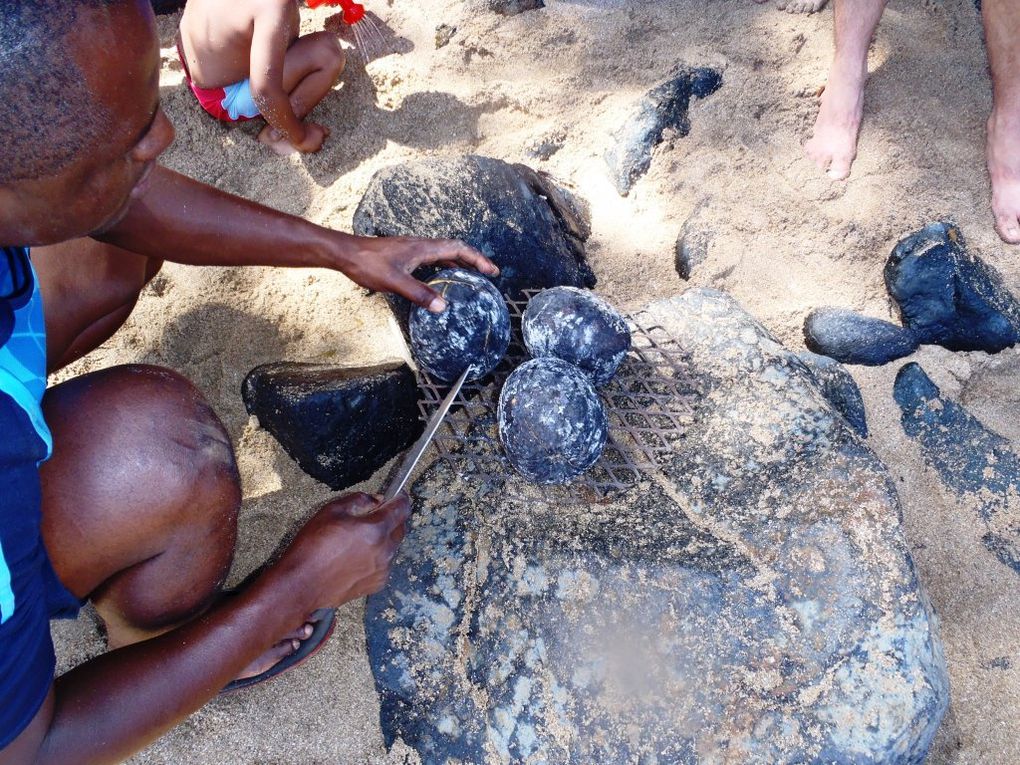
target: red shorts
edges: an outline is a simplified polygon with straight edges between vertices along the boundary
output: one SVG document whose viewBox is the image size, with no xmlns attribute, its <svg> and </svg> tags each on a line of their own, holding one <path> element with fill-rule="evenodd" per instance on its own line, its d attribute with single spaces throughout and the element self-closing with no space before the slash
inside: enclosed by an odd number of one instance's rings
<svg viewBox="0 0 1020 765">
<path fill-rule="evenodd" d="M 183 67 L 187 84 L 204 110 L 217 119 L 228 122 L 245 121 L 256 118 L 257 114 L 251 115 L 239 114 L 233 117 L 225 107 L 228 100 L 228 94 L 225 88 L 221 87 L 213 88 L 201 88 L 193 83 L 182 48 L 180 40 L 178 38 L 177 47 L 179 57 Z"/>
</svg>

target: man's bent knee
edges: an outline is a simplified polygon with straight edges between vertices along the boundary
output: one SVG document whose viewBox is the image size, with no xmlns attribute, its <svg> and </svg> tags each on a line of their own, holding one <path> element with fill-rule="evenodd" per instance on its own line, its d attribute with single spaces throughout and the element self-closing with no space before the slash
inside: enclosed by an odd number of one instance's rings
<svg viewBox="0 0 1020 765">
<path fill-rule="evenodd" d="M 76 378 L 47 392 L 43 407 L 54 437 L 54 457 L 42 467 L 44 540 L 61 578 L 76 595 L 86 595 L 115 573 L 166 553 L 170 545 L 186 542 L 194 547 L 194 576 L 213 587 L 226 574 L 233 548 L 240 495 L 238 474 L 228 434 L 199 391 L 181 375 L 155 366 L 129 365 L 103 370 Z"/>
</svg>

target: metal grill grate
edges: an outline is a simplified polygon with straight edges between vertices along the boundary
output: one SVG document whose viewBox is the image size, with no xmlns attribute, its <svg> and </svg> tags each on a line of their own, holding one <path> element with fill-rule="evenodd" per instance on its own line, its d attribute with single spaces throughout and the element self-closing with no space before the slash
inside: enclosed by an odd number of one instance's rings
<svg viewBox="0 0 1020 765">
<path fill-rule="evenodd" d="M 565 501 L 606 502 L 638 483 L 643 473 L 654 470 L 671 452 L 693 418 L 693 401 L 698 395 L 686 371 L 688 360 L 676 340 L 644 311 L 626 317 L 632 333 L 632 347 L 615 377 L 600 390 L 609 421 L 609 439 L 601 458 L 590 470 L 568 483 L 554 486 L 536 486 L 517 474 L 505 455 L 498 438 L 497 411 L 499 394 L 508 375 L 530 357 L 521 338 L 521 318 L 530 298 L 540 290 L 526 290 L 522 300 L 507 299 L 513 333 L 508 352 L 498 367 L 486 377 L 465 384 L 433 440 L 440 460 L 447 462 L 460 477 L 477 485 L 480 496 L 495 490 L 531 501 L 561 502 Z M 443 400 L 448 387 L 421 370 L 417 372 L 420 395 L 419 406 L 422 419 L 427 420 Z"/>
</svg>

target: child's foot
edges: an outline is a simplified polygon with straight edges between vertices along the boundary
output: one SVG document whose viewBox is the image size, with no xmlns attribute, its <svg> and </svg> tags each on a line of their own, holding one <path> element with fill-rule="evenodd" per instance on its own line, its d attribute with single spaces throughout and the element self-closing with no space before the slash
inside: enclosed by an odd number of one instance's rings
<svg viewBox="0 0 1020 765">
<path fill-rule="evenodd" d="M 820 109 L 811 139 L 805 144 L 805 150 L 810 159 L 832 179 L 841 180 L 849 176 L 852 164 L 856 156 L 856 149 L 863 108 L 864 73 L 857 75 L 844 75 L 833 71 L 822 95 Z"/>
<path fill-rule="evenodd" d="M 776 0 L 776 7 L 789 13 L 800 13 L 811 14 L 819 11 L 826 5 L 828 0 Z M 754 0 L 760 4 L 769 0 Z"/>
<path fill-rule="evenodd" d="M 288 141 L 282 135 L 278 130 L 267 124 L 260 132 L 257 137 L 259 142 L 268 147 L 281 156 L 286 156 L 296 153 L 297 149 Z"/>
<path fill-rule="evenodd" d="M 989 117 L 987 131 L 987 162 L 992 188 L 992 198 L 991 202 L 997 234 L 1007 243 L 1020 244 L 1020 99 L 1017 104 L 997 106 Z"/>
</svg>

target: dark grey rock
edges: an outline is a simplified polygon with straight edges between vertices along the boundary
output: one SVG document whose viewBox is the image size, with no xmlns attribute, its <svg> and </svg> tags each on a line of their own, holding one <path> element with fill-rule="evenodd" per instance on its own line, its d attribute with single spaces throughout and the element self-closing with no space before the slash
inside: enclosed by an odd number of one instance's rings
<svg viewBox="0 0 1020 765">
<path fill-rule="evenodd" d="M 277 439 L 291 458 L 309 475 L 336 490 L 343 489 L 368 478 L 388 461 L 412 444 L 423 430 L 424 424 L 419 417 L 415 376 L 406 364 L 399 363 L 369 367 L 345 368 L 325 365 L 279 362 L 256 367 L 246 377 L 241 388 L 246 410 L 258 417 L 260 425 Z"/>
<path fill-rule="evenodd" d="M 592 292 L 571 287 L 557 287 L 542 291 L 531 299 L 523 316 L 522 331 L 524 343 L 533 357 L 556 357 L 576 366 L 588 375 L 596 386 L 605 385 L 615 374 L 630 348 L 631 336 L 625 319 L 617 310 Z"/>
<path fill-rule="evenodd" d="M 508 16 L 518 14 L 528 10 L 543 8 L 546 6 L 543 0 L 488 0 L 489 9 L 499 14 Z"/>
<path fill-rule="evenodd" d="M 683 373 L 702 394 L 693 422 L 660 469 L 612 502 L 527 500 L 512 490 L 481 493 L 478 485 L 438 462 L 414 485 L 415 511 L 386 589 L 368 599 L 366 623 L 370 662 L 380 695 L 382 731 L 387 746 L 402 738 L 427 764 L 536 762 L 614 765 L 618 763 L 879 763 L 920 765 L 948 703 L 948 682 L 941 648 L 902 533 L 898 503 L 888 472 L 825 399 L 801 362 L 727 297 L 708 290 L 690 290 L 682 296 L 650 305 L 650 317 L 676 338 L 691 361 Z"/>
<path fill-rule="evenodd" d="M 462 239 L 491 258 L 502 271 L 493 281 L 503 294 L 517 297 L 524 288 L 540 289 L 555 286 L 593 287 L 596 279 L 585 258 L 584 242 L 591 232 L 581 204 L 546 177 L 525 166 L 477 156 L 431 159 L 385 168 L 375 174 L 354 216 L 354 233 L 365 236 L 415 236 Z M 414 275 L 424 279 L 439 269 L 419 269 Z M 398 317 L 406 317 L 407 301 L 397 302 Z"/>
<path fill-rule="evenodd" d="M 685 224 L 678 237 L 675 248 L 675 267 L 678 274 L 683 280 L 689 280 L 693 274 L 695 268 L 705 261 L 708 255 L 708 248 L 712 238 L 710 232 L 702 228 Z"/>
<path fill-rule="evenodd" d="M 509 460 L 520 473 L 531 482 L 543 484 L 562 483 L 573 479 L 593 466 L 603 452 L 608 436 L 608 424 L 605 409 L 592 383 L 582 370 L 560 359 L 547 357 L 529 360 L 517 368 L 505 381 L 498 403 L 499 436 Z"/>
<path fill-rule="evenodd" d="M 980 350 L 995 353 L 1020 341 L 1020 302 L 1007 290 L 999 273 L 968 250 L 960 230 L 953 223 L 939 222 L 930 225 L 904 238 L 895 247 L 885 266 L 885 279 L 888 291 L 900 308 L 904 325 L 911 329 L 921 344 L 937 344 L 955 351 Z"/>
<path fill-rule="evenodd" d="M 436 49 L 442 48 L 449 44 L 457 30 L 457 27 L 444 23 L 437 25 L 435 32 L 435 45 Z"/>
<path fill-rule="evenodd" d="M 868 433 L 864 403 L 859 387 L 853 377 L 840 363 L 828 357 L 809 352 L 801 352 L 796 355 L 806 366 L 818 382 L 821 392 L 829 402 L 847 421 L 861 437 L 866 438 Z"/>
<path fill-rule="evenodd" d="M 538 137 L 531 142 L 527 149 L 528 155 L 534 158 L 544 160 L 548 160 L 562 148 L 566 141 L 566 130 L 559 129 Z"/>
<path fill-rule="evenodd" d="M 805 345 L 812 351 L 844 363 L 874 366 L 884 364 L 911 354 L 918 349 L 918 340 L 910 330 L 880 319 L 863 316 L 852 311 L 836 308 L 820 308 L 811 312 L 804 322 Z"/>
<path fill-rule="evenodd" d="M 901 368 L 894 385 L 894 397 L 901 409 L 901 421 L 905 431 L 919 446 L 926 462 L 937 472 L 943 483 L 959 497 L 975 509 L 986 530 L 982 540 L 987 548 L 1006 565 L 1020 574 L 1020 456 L 1007 439 L 987 429 L 959 403 L 945 397 L 918 364 L 912 363 Z"/>
<path fill-rule="evenodd" d="M 458 380 L 465 368 L 469 369 L 468 381 L 485 376 L 497 366 L 507 351 L 511 335 L 509 311 L 504 298 L 490 281 L 480 274 L 460 269 L 447 269 L 434 275 L 427 283 L 449 303 L 445 311 L 434 313 L 417 306 L 412 309 L 409 320 L 410 345 L 416 361 L 433 377 L 446 382 Z"/>
<path fill-rule="evenodd" d="M 694 68 L 679 66 L 672 72 L 667 80 L 650 91 L 642 99 L 631 116 L 612 137 L 613 142 L 605 156 L 614 184 L 621 195 L 627 195 L 634 182 L 647 171 L 651 161 L 652 150 L 662 141 L 666 130 L 671 129 L 681 136 L 686 136 L 690 130 L 688 111 L 691 99 L 703 98 L 715 92 L 722 85 L 722 74 L 716 70 L 704 67 Z"/>
</svg>

